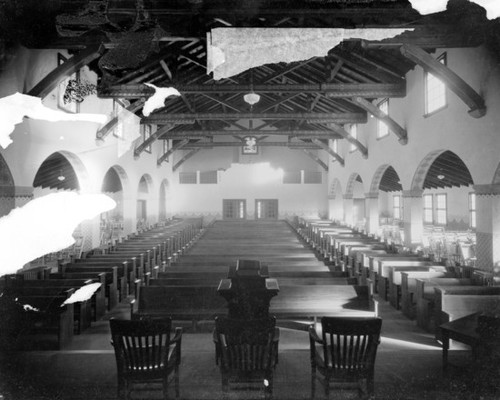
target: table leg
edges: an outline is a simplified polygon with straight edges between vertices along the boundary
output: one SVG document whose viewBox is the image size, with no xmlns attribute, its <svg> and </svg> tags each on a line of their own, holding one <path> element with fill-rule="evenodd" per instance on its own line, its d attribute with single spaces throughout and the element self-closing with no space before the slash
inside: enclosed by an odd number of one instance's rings
<svg viewBox="0 0 500 400">
<path fill-rule="evenodd" d="M 443 373 L 447 373 L 448 361 L 449 339 L 449 334 L 447 330 L 445 329 L 441 329 L 442 335 L 442 365 Z"/>
</svg>

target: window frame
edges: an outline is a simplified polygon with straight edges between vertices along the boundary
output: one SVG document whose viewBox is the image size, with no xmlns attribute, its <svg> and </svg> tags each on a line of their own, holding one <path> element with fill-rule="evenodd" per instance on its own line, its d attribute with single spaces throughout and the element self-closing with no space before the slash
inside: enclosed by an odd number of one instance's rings
<svg viewBox="0 0 500 400">
<path fill-rule="evenodd" d="M 354 139 L 358 140 L 358 129 L 357 124 L 351 124 L 349 129 L 349 133 Z M 349 142 L 349 151 L 350 153 L 354 152 L 358 150 L 357 146 Z M 354 132 L 355 134 L 352 133 Z"/>
<path fill-rule="evenodd" d="M 389 136 L 390 132 L 389 128 L 381 119 L 377 119 L 377 140 L 383 139 Z M 384 98 L 386 99 L 382 99 L 377 105 L 377 108 L 388 116 L 389 116 L 389 98 Z M 386 105 L 387 111 L 381 109 L 385 105 Z"/>
<path fill-rule="evenodd" d="M 435 204 L 435 220 L 434 225 L 445 226 L 447 225 L 447 193 L 438 193 L 440 194 L 435 194 L 436 199 Z M 439 205 L 439 198 L 441 197 L 444 196 L 444 201 L 445 205 L 443 209 Z M 444 210 L 444 216 L 445 222 L 441 222 L 440 219 L 440 215 Z"/>
<path fill-rule="evenodd" d="M 143 124 L 141 128 L 142 134 L 142 138 L 143 142 L 151 136 L 152 132 L 152 126 L 149 124 Z M 150 143 L 144 150 L 144 152 L 146 152 L 150 154 L 152 153 L 152 146 Z"/>
<path fill-rule="evenodd" d="M 475 192 L 470 192 L 468 195 L 469 220 L 469 226 L 472 230 L 477 228 L 477 197 Z"/>
<path fill-rule="evenodd" d="M 428 224 L 432 225 L 434 222 L 434 201 L 433 194 L 425 194 L 421 197 L 423 197 L 423 220 L 424 224 Z M 429 208 L 426 204 L 426 198 L 430 199 L 430 206 Z M 427 213 L 425 212 L 429 212 L 430 210 L 430 220 L 427 219 Z"/>
<path fill-rule="evenodd" d="M 403 202 L 402 195 L 393 195 L 393 208 L 392 206 L 393 212 L 393 216 L 394 220 L 402 221 L 403 219 Z M 398 205 L 396 205 L 396 199 L 398 199 Z"/>
<path fill-rule="evenodd" d="M 428 117 L 433 115 L 444 109 L 446 109 L 448 105 L 448 100 L 446 84 L 444 83 L 437 77 L 428 71 L 424 70 L 424 117 Z M 428 86 L 429 84 L 428 80 L 429 75 L 440 81 L 444 88 L 444 104 L 436 109 L 429 110 L 429 90 Z M 442 63 L 445 66 L 447 66 L 447 54 L 448 53 L 444 52 L 436 58 L 437 61 Z"/>
</svg>

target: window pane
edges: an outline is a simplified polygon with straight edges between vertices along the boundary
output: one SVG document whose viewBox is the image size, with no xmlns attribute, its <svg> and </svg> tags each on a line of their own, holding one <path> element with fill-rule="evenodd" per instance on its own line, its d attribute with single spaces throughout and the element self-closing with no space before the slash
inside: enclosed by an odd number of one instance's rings
<svg viewBox="0 0 500 400">
<path fill-rule="evenodd" d="M 385 136 L 389 134 L 389 130 L 387 125 L 379 119 L 377 122 L 377 137 L 380 138 Z M 388 100 L 385 100 L 379 105 L 379 109 L 387 115 L 389 114 L 388 104 Z"/>
<path fill-rule="evenodd" d="M 440 224 L 446 224 L 446 210 L 442 210 L 438 209 L 437 212 L 437 223 Z"/>
<path fill-rule="evenodd" d="M 424 212 L 424 222 L 428 223 L 432 223 L 433 221 L 433 214 L 432 209 L 425 209 Z"/>
<path fill-rule="evenodd" d="M 446 195 L 438 195 L 436 196 L 437 204 L 437 208 L 440 209 L 445 209 L 446 207 Z"/>
<path fill-rule="evenodd" d="M 356 124 L 352 124 L 350 128 L 350 132 L 351 136 L 355 139 L 357 139 L 357 126 Z M 358 149 L 357 148 L 354 144 L 350 144 L 350 151 L 354 151 Z"/>
<path fill-rule="evenodd" d="M 431 208 L 432 210 L 432 202 L 433 198 L 432 195 L 424 195 L 424 208 Z"/>
<path fill-rule="evenodd" d="M 470 216 L 470 225 L 472 228 L 476 228 L 476 211 L 471 211 Z"/>
<path fill-rule="evenodd" d="M 426 72 L 425 77 L 426 115 L 440 109 L 446 106 L 446 87 L 444 83 L 438 78 L 434 75 Z M 437 60 L 443 64 L 446 64 L 445 56 L 443 55 Z"/>
<path fill-rule="evenodd" d="M 476 210 L 476 197 L 475 193 L 470 193 L 469 196 L 469 209 L 472 210 Z"/>
</svg>

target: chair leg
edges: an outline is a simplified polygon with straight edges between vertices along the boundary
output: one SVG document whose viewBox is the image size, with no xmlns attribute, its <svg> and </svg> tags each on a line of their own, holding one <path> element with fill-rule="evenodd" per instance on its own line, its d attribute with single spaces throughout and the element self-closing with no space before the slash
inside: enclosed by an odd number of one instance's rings
<svg viewBox="0 0 500 400">
<path fill-rule="evenodd" d="M 179 376 L 179 368 L 180 367 L 176 366 L 174 372 L 175 386 L 175 390 L 176 398 L 178 398 L 180 397 L 180 393 Z"/>
<path fill-rule="evenodd" d="M 315 395 L 315 391 L 316 377 L 316 370 L 317 369 L 313 368 L 311 374 L 311 399 L 314 399 Z"/>
</svg>

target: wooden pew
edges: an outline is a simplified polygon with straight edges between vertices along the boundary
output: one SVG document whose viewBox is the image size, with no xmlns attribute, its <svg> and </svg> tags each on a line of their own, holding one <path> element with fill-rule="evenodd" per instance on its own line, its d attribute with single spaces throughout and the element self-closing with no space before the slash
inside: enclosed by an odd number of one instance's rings
<svg viewBox="0 0 500 400">
<path fill-rule="evenodd" d="M 6 295 L 0 299 L 4 307 L 9 306 L 9 312 L 1 317 L 9 320 L 0 334 L 2 338 L 2 343 L 10 350 L 17 349 L 21 350 L 32 349 L 40 350 L 45 349 L 51 349 L 60 350 L 72 340 L 74 332 L 74 307 L 72 303 L 61 307 L 62 303 L 73 294 L 74 289 L 68 289 L 63 294 L 45 295 L 18 295 L 14 298 Z"/>
<path fill-rule="evenodd" d="M 279 319 L 301 318 L 312 319 L 322 316 L 333 316 L 337 315 L 354 316 L 372 316 L 378 314 L 378 309 L 376 300 L 372 299 L 367 286 L 343 285 L 312 285 L 308 286 L 280 286 L 280 294 L 271 300 L 270 314 L 275 315 Z"/>
<path fill-rule="evenodd" d="M 105 290 L 105 295 L 107 299 L 107 306 L 108 310 L 112 309 L 119 303 L 118 280 L 118 268 L 117 266 L 109 268 L 91 268 L 70 270 L 62 269 L 58 274 L 51 274 L 51 277 L 58 279 L 95 279 L 104 274 L 105 284 L 104 286 Z"/>
<path fill-rule="evenodd" d="M 416 316 L 416 280 L 419 279 L 446 278 L 459 278 L 453 273 L 442 271 L 431 270 L 427 271 L 401 271 L 401 309 L 403 314 L 410 319 L 414 319 Z"/>
<path fill-rule="evenodd" d="M 389 254 L 386 250 L 375 250 L 371 249 L 367 250 L 359 251 L 356 255 L 356 261 L 357 267 L 355 267 L 355 272 L 357 269 L 359 283 L 362 285 L 368 285 L 370 266 L 370 256 L 381 256 Z"/>
<path fill-rule="evenodd" d="M 373 286 L 375 293 L 379 293 L 380 286 L 379 281 L 379 276 L 381 268 L 381 264 L 393 261 L 393 262 L 400 261 L 430 261 L 428 259 L 413 255 L 397 254 L 385 254 L 381 255 L 369 255 L 369 278 L 370 282 Z M 383 290 L 381 294 L 385 300 L 387 300 L 387 296 Z M 385 282 L 383 282 L 384 287 L 385 289 Z"/>
<path fill-rule="evenodd" d="M 478 286 L 475 285 L 471 286 L 434 287 L 435 297 L 434 315 L 436 328 L 445 323 L 477 312 L 482 312 L 490 310 L 498 309 L 500 305 L 500 287 L 484 286 Z M 436 339 L 441 340 L 441 329 L 435 329 Z"/>
<path fill-rule="evenodd" d="M 389 300 L 391 305 L 392 305 L 397 309 L 399 309 L 399 300 L 401 292 L 400 288 L 401 286 L 401 271 L 428 271 L 432 269 L 436 271 L 445 271 L 446 269 L 443 265 L 435 262 L 427 261 L 387 261 L 380 264 L 379 277 L 378 281 L 379 285 L 379 295 L 383 297 L 385 300 Z"/>
<path fill-rule="evenodd" d="M 474 280 L 469 278 L 434 278 L 420 279 L 416 278 L 416 285 L 415 297 L 416 307 L 416 312 L 417 326 L 418 326 L 428 331 L 433 332 L 435 328 L 434 319 L 434 289 L 435 287 L 462 286 L 462 285 L 469 286 L 474 284 Z"/>
<path fill-rule="evenodd" d="M 225 314 L 227 309 L 227 304 L 224 298 L 217 294 L 217 286 L 146 286 L 140 288 L 139 292 L 138 299 L 131 302 L 131 319 L 136 319 L 142 316 L 151 316 L 155 317 L 164 316 L 170 316 L 173 320 L 187 321 L 191 321 L 194 330 L 196 330 L 198 322 L 208 320 L 212 321 L 216 315 Z"/>
</svg>

